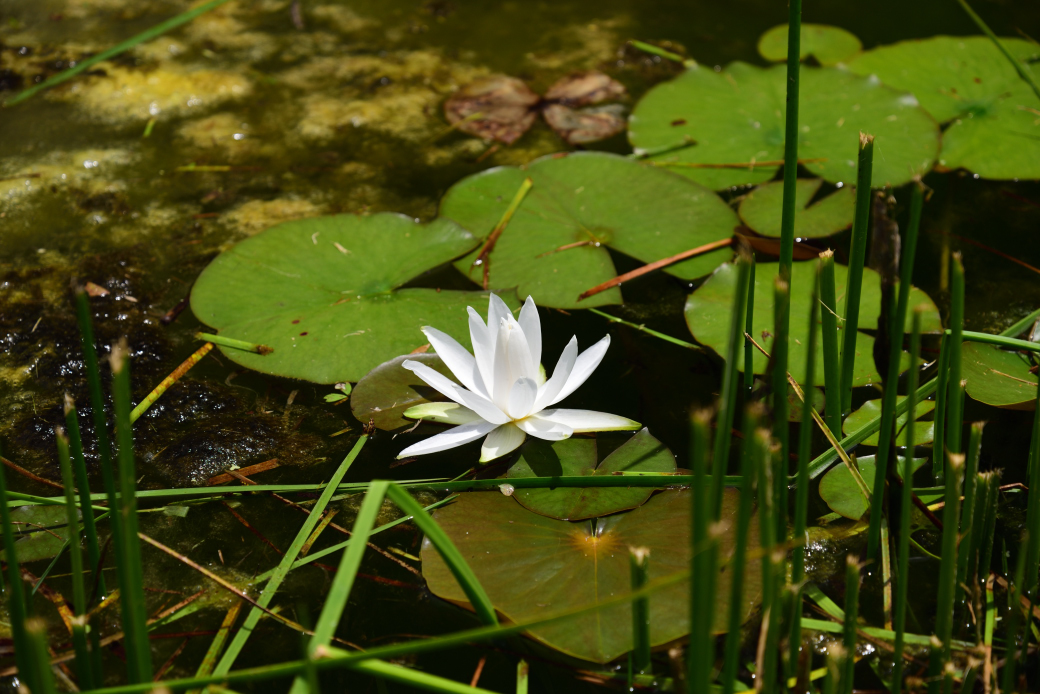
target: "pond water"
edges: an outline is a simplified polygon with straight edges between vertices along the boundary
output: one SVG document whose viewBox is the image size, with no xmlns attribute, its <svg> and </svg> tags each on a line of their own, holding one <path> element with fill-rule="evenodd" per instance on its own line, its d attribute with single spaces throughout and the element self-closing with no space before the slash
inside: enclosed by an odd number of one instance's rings
<svg viewBox="0 0 1040 694">
<path fill-rule="evenodd" d="M 0 407 L 4 455 L 41 477 L 57 479 L 53 427 L 62 421 L 62 394 L 76 397 L 85 426 L 89 411 L 69 282 L 74 278 L 105 290 L 92 299 L 100 345 L 129 337 L 135 402 L 199 346 L 193 334 L 202 327 L 188 309 L 166 322 L 203 268 L 223 249 L 278 222 L 331 213 L 399 212 L 424 221 L 436 217 L 439 199 L 455 181 L 493 166 L 521 164 L 567 147 L 541 120 L 513 146 L 498 147 L 449 129 L 440 109 L 448 94 L 477 77 L 500 72 L 523 78 L 538 92 L 574 70 L 601 69 L 625 85 L 632 105 L 652 86 L 677 74 L 678 67 L 625 46 L 628 39 L 667 40 L 702 64 L 763 63 L 754 46 L 763 31 L 786 20 L 785 2 L 634 2 L 466 3 L 449 0 L 301 2 L 302 25 L 294 26 L 288 1 L 232 2 L 47 93 L 0 112 Z M 197 485 L 226 469 L 278 458 L 281 466 L 258 477 L 264 484 L 318 482 L 327 479 L 363 430 L 346 405 L 323 402 L 331 387 L 267 377 L 239 368 L 214 351 L 159 400 L 135 426 L 141 489 Z M 914 282 L 945 312 L 944 248 L 963 249 L 967 276 L 966 329 L 997 333 L 1040 305 L 1038 274 L 1006 256 L 1040 268 L 1040 185 L 1033 182 L 989 182 L 957 172 L 927 176 L 934 193 L 925 210 Z M 689 407 L 712 404 L 720 385 L 720 360 L 614 324 L 588 312 L 542 310 L 546 353 L 552 361 L 573 333 L 583 348 L 609 332 L 613 345 L 596 375 L 568 401 L 570 406 L 615 412 L 642 422 L 686 464 Z M 0 88 L 5 96 L 183 10 L 187 3 L 152 0 L 0 0 Z M 304 516 L 278 500 L 259 496 L 190 506 L 187 515 L 144 514 L 141 529 L 230 579 L 243 582 L 275 565 Z M 369 553 L 337 637 L 362 646 L 474 627 L 474 617 L 429 595 L 422 577 L 383 556 Z M 845 27 L 870 47 L 909 38 L 978 33 L 954 2 L 806 4 L 804 20 Z M 166 676 L 193 674 L 230 600 L 173 559 L 146 550 L 145 578 L 151 612 L 206 587 L 211 604 L 155 641 L 155 661 L 160 664 L 188 639 Z M 506 692 L 512 685 L 518 654 L 533 661 L 534 691 L 582 691 L 581 667 L 528 642 L 507 641 L 414 660 L 413 665 L 461 681 L 469 681 L 479 658 L 487 657 L 480 685 Z M 377 432 L 346 479 L 455 477 L 477 459 L 474 446 L 395 465 L 396 453 L 418 437 Z M 658 273 L 625 286 L 626 304 L 610 310 L 622 318 L 689 340 L 682 310 L 691 284 Z M 993 409 L 969 400 L 965 420 L 988 419 L 981 468 L 1005 468 L 1004 483 L 1023 481 L 1031 413 Z M 298 622 L 318 613 L 330 573 L 309 567 L 292 573 L 277 602 Z M 1000 36 L 1040 35 L 1040 4 L 981 2 L 977 8 Z M 267 620 L 236 663 L 243 667 L 297 657 L 298 636 Z M 417 556 L 421 537 L 407 524 L 379 536 L 376 543 Z M 416 280 L 422 287 L 473 288 L 450 266 Z M 812 556 L 814 578 L 824 583 L 842 568 L 832 562 L 828 538 Z M 350 527 L 359 500 L 335 500 L 340 525 Z M 631 151 L 623 134 L 589 148 L 624 154 Z M 9 473 L 14 489 L 45 495 L 55 491 Z M 356 691 L 381 691 L 374 681 L 338 675 Z M 897 219 L 904 224 L 909 191 L 895 190 Z M 816 245 L 836 245 L 843 260 L 849 232 Z M 1010 531 L 1022 523 L 1013 507 L 1004 519 Z M 638 263 L 614 253 L 619 272 Z M 856 393 L 857 403 L 878 395 L 865 387 Z M 811 518 L 829 512 L 816 496 Z M 388 503 L 379 522 L 397 517 Z M 87 440 L 88 463 L 96 462 L 93 444 Z"/>
</svg>

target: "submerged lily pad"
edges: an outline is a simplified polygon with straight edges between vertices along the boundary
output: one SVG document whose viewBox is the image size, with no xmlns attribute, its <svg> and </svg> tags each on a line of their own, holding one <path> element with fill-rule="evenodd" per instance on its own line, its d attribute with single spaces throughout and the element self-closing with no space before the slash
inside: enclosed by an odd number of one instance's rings
<svg viewBox="0 0 1040 694">
<path fill-rule="evenodd" d="M 985 404 L 1013 409 L 1030 409 L 1037 396 L 1037 374 L 1030 373 L 1031 363 L 1023 354 L 999 349 L 985 344 L 966 342 L 962 348 L 962 377 L 967 381 L 966 392 L 972 398 Z"/>
<path fill-rule="evenodd" d="M 516 478 L 546 476 L 595 476 L 612 475 L 616 472 L 674 472 L 676 468 L 674 455 L 644 428 L 613 452 L 597 465 L 597 443 L 595 439 L 574 438 L 552 443 L 530 437 L 521 450 L 521 458 L 507 471 L 506 478 Z M 653 492 L 651 488 L 592 487 L 588 488 L 516 489 L 513 497 L 526 508 L 542 515 L 562 520 L 580 520 L 599 517 L 634 508 L 648 500 Z"/>
<path fill-rule="evenodd" d="M 444 107 L 446 118 L 458 130 L 487 140 L 497 140 L 506 144 L 512 144 L 530 128 L 537 118 L 537 107 L 542 99 L 521 80 L 503 75 L 496 75 L 477 80 L 462 87 L 446 101 Z"/>
<path fill-rule="evenodd" d="M 794 234 L 796 238 L 812 238 L 825 237 L 841 232 L 852 225 L 855 209 L 855 197 L 854 186 L 846 185 L 821 199 L 809 204 L 824 182 L 819 179 L 798 179 L 796 185 Z M 746 195 L 739 206 L 738 213 L 745 224 L 759 235 L 773 237 L 780 237 L 783 185 L 783 181 L 771 181 L 758 187 Z"/>
<path fill-rule="evenodd" d="M 364 424 L 370 421 L 380 430 L 391 430 L 416 424 L 414 420 L 407 419 L 402 415 L 409 407 L 427 402 L 445 400 L 442 395 L 429 386 L 411 371 L 400 366 L 406 360 L 417 361 L 454 380 L 454 376 L 439 357 L 433 353 L 404 355 L 380 364 L 359 380 L 351 396 L 351 408 L 353 416 Z"/>
<path fill-rule="evenodd" d="M 13 508 L 10 514 L 16 533 L 28 533 L 15 541 L 15 551 L 20 562 L 29 562 L 52 558 L 61 550 L 68 537 L 67 516 L 64 506 L 37 505 Z M 4 553 L 0 550 L 0 559 L 6 560 Z"/>
<path fill-rule="evenodd" d="M 869 506 L 848 468 L 842 463 L 831 468 L 821 479 L 819 490 L 820 496 L 834 512 L 852 520 L 860 520 L 868 510 Z M 856 459 L 860 473 L 868 489 L 872 491 L 876 469 L 875 456 L 861 456 Z M 928 459 L 926 458 L 913 458 L 912 466 L 915 473 Z M 930 503 L 936 499 L 935 494 L 926 497 L 918 495 L 926 503 Z M 900 477 L 904 458 L 900 456 L 897 470 Z"/>
<path fill-rule="evenodd" d="M 636 106 L 629 121 L 629 139 L 636 151 L 659 152 L 650 158 L 712 189 L 765 182 L 774 176 L 784 155 L 786 66 L 762 69 L 737 61 L 718 73 L 708 67 L 692 67 L 675 79 L 652 88 Z M 831 183 L 855 181 L 859 130 L 876 136 L 872 186 L 900 185 L 931 169 L 938 155 L 940 135 L 938 126 L 912 97 L 867 78 L 836 69 L 803 67 L 801 71 L 798 155 L 805 168 Z"/>
<path fill-rule="evenodd" d="M 630 591 L 629 547 L 648 547 L 650 581 L 689 569 L 690 555 L 691 499 L 688 491 L 663 491 L 631 512 L 613 515 L 593 523 L 561 521 L 530 512 L 509 498 L 497 493 L 465 493 L 453 504 L 434 511 L 434 519 L 445 530 L 475 573 L 497 610 L 512 622 L 523 622 L 559 611 L 591 605 Z M 533 629 L 529 636 L 577 658 L 600 663 L 612 661 L 632 649 L 631 607 L 627 603 Z M 658 646 L 684 636 L 689 630 L 689 583 L 683 582 L 654 593 L 650 600 L 650 641 Z M 465 603 L 466 596 L 435 549 L 425 539 L 422 551 L 422 572 L 434 594 L 457 603 Z M 729 601 L 730 573 L 726 567 L 718 575 L 714 628 L 717 633 L 725 630 Z M 761 569 L 758 561 L 749 561 L 745 577 L 744 617 L 748 617 L 759 598 Z M 722 520 L 735 527 L 739 492 L 726 488 L 723 499 Z M 733 536 L 731 532 L 721 536 L 720 564 L 732 554 Z M 758 547 L 757 519 L 753 517 L 748 539 L 749 547 Z"/>
<path fill-rule="evenodd" d="M 800 60 L 812 55 L 822 66 L 832 66 L 847 60 L 858 53 L 862 47 L 860 40 L 852 33 L 839 27 L 821 24 L 803 23 L 801 27 L 800 42 Z M 774 62 L 781 62 L 787 59 L 788 24 L 781 24 L 766 31 L 760 38 L 757 46 L 760 55 L 767 60 Z"/>
<path fill-rule="evenodd" d="M 924 400 L 917 403 L 915 410 L 914 433 L 914 445 L 923 445 L 932 442 L 934 437 L 934 421 L 916 421 L 934 410 L 935 402 L 931 400 Z M 867 400 L 861 407 L 848 415 L 842 426 L 845 435 L 851 434 L 881 414 L 881 400 Z M 896 446 L 907 446 L 907 433 L 906 426 L 909 413 L 904 413 L 897 418 L 896 425 L 897 432 L 896 439 Z M 880 433 L 876 432 L 863 440 L 862 444 L 869 446 L 878 446 Z"/>
<path fill-rule="evenodd" d="M 523 168 L 501 167 L 471 176 L 452 186 L 441 202 L 441 214 L 479 235 L 489 234 L 496 226 L 526 177 L 534 183 L 490 253 L 488 271 L 490 289 L 516 289 L 521 296 L 531 295 L 539 305 L 562 308 L 591 307 L 622 302 L 620 289 L 613 288 L 579 303 L 577 298 L 582 292 L 618 275 L 606 247 L 645 262 L 653 262 L 714 241 L 730 238 L 739 219 L 717 195 L 681 177 L 613 154 L 586 152 L 540 158 Z M 663 271 L 686 280 L 703 276 L 732 255 L 726 247 L 670 266 Z M 476 251 L 456 263 L 456 267 L 479 283 L 485 268 L 473 265 Z"/>
<path fill-rule="evenodd" d="M 940 164 L 950 169 L 963 168 L 991 179 L 1040 178 L 1040 157 L 1036 156 L 1037 142 L 1040 138 L 1040 101 L 1006 58 L 986 36 L 962 37 L 938 36 L 928 39 L 904 41 L 866 51 L 848 63 L 848 70 L 863 75 L 876 75 L 884 84 L 913 93 L 920 103 L 938 122 L 951 124 L 944 132 Z M 1018 38 L 1003 38 L 1002 43 L 1024 68 L 1040 81 L 1040 72 L 1032 64 L 1040 55 L 1040 46 Z"/>
<path fill-rule="evenodd" d="M 732 264 L 723 265 L 706 281 L 688 297 L 685 310 L 687 325 L 696 340 L 722 354 L 726 349 L 733 297 L 737 274 Z M 793 263 L 789 355 L 789 371 L 798 382 L 803 382 L 807 355 L 811 289 L 816 280 L 816 262 Z M 778 272 L 778 263 L 759 263 L 756 267 L 753 338 L 767 351 L 771 350 L 774 326 L 774 279 Z M 872 270 L 864 268 L 858 326 L 865 330 L 876 330 L 880 309 L 880 276 Z M 873 338 L 859 331 L 856 344 L 856 359 L 852 385 L 858 386 L 881 380 L 873 361 Z M 928 296 L 918 288 L 911 288 L 909 305 L 916 306 L 922 304 L 928 307 L 922 317 L 922 332 L 937 332 L 942 328 L 938 310 Z M 844 296 L 847 277 L 847 267 L 835 265 L 836 297 Z M 767 358 L 756 350 L 754 354 L 754 373 L 765 373 Z M 815 371 L 818 379 L 823 372 L 822 341 L 818 340 Z M 911 328 L 912 316 L 907 316 L 907 331 Z M 842 302 L 839 297 L 838 314 L 842 315 Z M 738 363 L 738 369 L 743 369 L 743 358 Z"/>
<path fill-rule="evenodd" d="M 441 218 L 424 225 L 401 215 L 383 213 L 370 216 L 336 215 L 283 223 L 241 242 L 218 256 L 198 277 L 191 294 L 192 309 L 201 322 L 218 329 L 223 336 L 271 346 L 274 352 L 264 355 L 223 347 L 219 349 L 233 362 L 265 373 L 321 383 L 355 382 L 391 355 L 407 354 L 427 342 L 419 329 L 430 324 L 463 341 L 468 337 L 466 306 L 485 307 L 488 293 L 399 287 L 423 272 L 447 262 L 473 248 L 478 240 L 455 223 Z M 515 297 L 504 296 L 509 305 L 516 307 Z"/>
</svg>

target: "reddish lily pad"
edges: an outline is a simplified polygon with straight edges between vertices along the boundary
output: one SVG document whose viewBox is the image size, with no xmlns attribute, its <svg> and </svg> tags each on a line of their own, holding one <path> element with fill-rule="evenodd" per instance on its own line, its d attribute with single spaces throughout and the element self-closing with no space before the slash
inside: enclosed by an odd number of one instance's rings
<svg viewBox="0 0 1040 694">
<path fill-rule="evenodd" d="M 396 357 L 376 367 L 358 382 L 351 395 L 351 407 L 354 417 L 364 424 L 372 420 L 377 429 L 392 430 L 405 426 L 413 426 L 416 421 L 404 418 L 403 413 L 410 407 L 427 402 L 446 400 L 441 394 L 429 386 L 411 371 L 400 366 L 406 360 L 417 361 L 432 368 L 446 377 L 454 379 L 452 373 L 435 353 L 405 355 Z"/>
<path fill-rule="evenodd" d="M 537 106 L 541 100 L 538 94 L 531 90 L 522 80 L 502 75 L 496 75 L 475 81 L 462 87 L 447 100 L 444 107 L 447 120 L 460 131 L 489 140 L 497 140 L 506 144 L 512 144 L 529 129 L 537 117 Z"/>
</svg>

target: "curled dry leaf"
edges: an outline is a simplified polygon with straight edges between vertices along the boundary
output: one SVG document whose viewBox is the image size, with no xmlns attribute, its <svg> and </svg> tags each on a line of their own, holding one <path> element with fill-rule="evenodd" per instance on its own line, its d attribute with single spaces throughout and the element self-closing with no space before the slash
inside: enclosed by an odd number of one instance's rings
<svg viewBox="0 0 1040 694">
<path fill-rule="evenodd" d="M 623 108 L 619 103 L 576 110 L 560 104 L 550 104 L 542 110 L 546 121 L 555 132 L 568 143 L 574 145 L 594 142 L 609 138 L 623 131 L 626 125 Z"/>
<path fill-rule="evenodd" d="M 444 107 L 447 120 L 460 131 L 485 139 L 511 144 L 530 128 L 537 116 L 536 108 L 542 99 L 520 79 L 499 75 L 481 79 L 464 86 L 448 99 Z"/>
<path fill-rule="evenodd" d="M 551 86 L 544 96 L 547 101 L 575 108 L 621 99 L 626 95 L 625 87 L 602 72 L 592 71 L 577 72 L 560 79 Z"/>
</svg>

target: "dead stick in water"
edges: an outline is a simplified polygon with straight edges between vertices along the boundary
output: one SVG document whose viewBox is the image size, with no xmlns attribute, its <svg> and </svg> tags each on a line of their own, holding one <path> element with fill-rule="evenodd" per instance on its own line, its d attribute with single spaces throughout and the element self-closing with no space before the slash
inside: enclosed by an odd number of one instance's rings
<svg viewBox="0 0 1040 694">
<path fill-rule="evenodd" d="M 130 415 L 130 422 L 134 422 L 149 409 L 152 404 L 183 376 L 213 348 L 213 343 L 207 342 L 183 362 L 168 376 L 161 381 L 132 411 Z"/>
<path fill-rule="evenodd" d="M 625 273 L 581 293 L 577 300 L 581 301 L 609 289 L 653 271 L 673 264 L 689 258 L 729 246 L 732 242 L 731 237 L 717 241 L 712 242 L 648 264 L 629 272 Z"/>
</svg>

